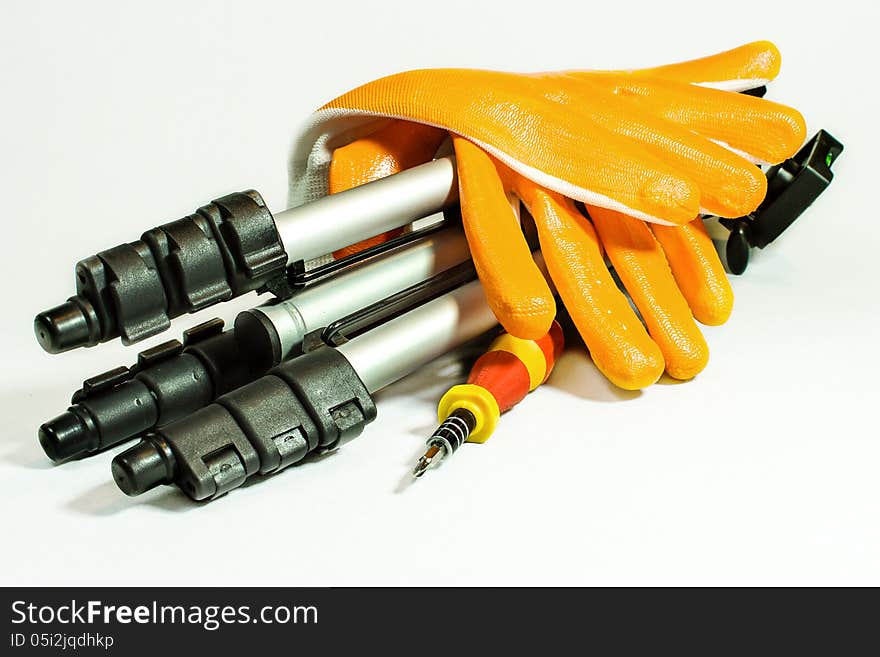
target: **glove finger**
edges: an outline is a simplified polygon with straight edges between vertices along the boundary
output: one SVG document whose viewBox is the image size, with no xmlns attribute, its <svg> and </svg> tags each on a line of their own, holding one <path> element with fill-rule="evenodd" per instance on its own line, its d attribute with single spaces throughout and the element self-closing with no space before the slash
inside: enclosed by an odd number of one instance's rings
<svg viewBox="0 0 880 657">
<path fill-rule="evenodd" d="M 393 120 L 373 133 L 334 150 L 329 172 L 329 193 L 337 193 L 399 172 L 431 160 L 448 133 L 442 130 L 422 124 L 398 120 Z"/>
<path fill-rule="evenodd" d="M 597 368 L 614 384 L 624 389 L 635 390 L 651 385 L 663 374 L 664 360 L 659 347 L 649 336 L 624 295 L 618 288 L 606 267 L 595 231 L 590 223 L 580 214 L 571 200 L 527 182 L 517 186 L 517 190 L 535 220 L 545 264 L 564 304 L 584 341 Z"/>
<path fill-rule="evenodd" d="M 733 91 L 740 91 L 766 85 L 778 75 L 781 64 L 781 54 L 775 45 L 768 41 L 756 41 L 733 49 L 702 58 L 656 67 L 625 72 L 635 76 L 659 77 L 664 79 L 713 87 Z"/>
<path fill-rule="evenodd" d="M 588 207 L 595 228 L 617 273 L 644 320 L 650 335 L 658 345 L 664 357 L 667 373 L 677 379 L 690 379 L 700 372 L 708 362 L 708 347 L 693 318 L 689 307 L 673 277 L 662 249 L 646 223 L 607 209 Z"/>
<path fill-rule="evenodd" d="M 653 115 L 658 116 L 744 154 L 752 160 L 764 163 L 778 163 L 794 155 L 806 139 L 806 126 L 803 116 L 793 108 L 760 98 L 666 80 L 623 76 L 615 78 L 599 75 L 591 80 L 616 96 L 627 100 Z"/>
<path fill-rule="evenodd" d="M 720 325 L 727 321 L 732 311 L 734 298 L 731 286 L 717 252 L 703 224 L 699 218 L 686 225 L 671 227 L 652 224 L 651 229 L 662 247 L 678 287 L 685 298 L 696 320 L 706 325 Z"/>
<path fill-rule="evenodd" d="M 418 165 L 431 160 L 446 136 L 445 132 L 433 127 L 411 122 L 393 120 L 373 133 L 334 150 L 328 174 L 329 190 L 331 194 L 350 189 Z M 404 229 L 397 229 L 378 236 L 372 237 L 334 252 L 334 258 L 342 258 L 387 241 L 401 234 Z"/>
<path fill-rule="evenodd" d="M 763 200 L 767 189 L 767 179 L 754 164 L 686 128 L 645 112 L 636 104 L 608 93 L 603 87 L 585 79 L 578 80 L 565 76 L 555 76 L 554 87 L 560 92 L 559 103 L 583 124 L 590 120 L 609 132 L 623 139 L 640 145 L 651 155 L 666 162 L 699 186 L 701 208 L 709 213 L 724 217 L 739 217 L 754 211 Z M 593 107 L 587 105 L 589 96 L 606 95 L 606 101 Z M 586 110 L 590 116 L 582 116 Z"/>
<path fill-rule="evenodd" d="M 689 222 L 699 212 L 699 190 L 697 185 L 663 160 L 646 152 L 640 145 L 604 130 L 589 118 L 591 108 L 601 105 L 602 99 L 587 99 L 587 106 L 573 122 L 570 109 L 551 99 L 553 88 L 545 76 L 527 76 L 487 71 L 436 69 L 413 71 L 394 75 L 369 83 L 330 102 L 321 110 L 326 116 L 355 115 L 394 116 L 441 127 L 465 137 L 519 173 L 545 187 L 576 200 L 615 209 L 646 220 L 681 224 Z"/>
<path fill-rule="evenodd" d="M 533 259 L 527 243 L 515 218 L 494 163 L 479 147 L 459 136 L 453 136 L 457 165 L 462 221 L 474 263 L 489 305 L 504 328 L 515 337 L 536 340 L 548 332 L 556 314 L 556 309 L 552 292 Z"/>
</svg>

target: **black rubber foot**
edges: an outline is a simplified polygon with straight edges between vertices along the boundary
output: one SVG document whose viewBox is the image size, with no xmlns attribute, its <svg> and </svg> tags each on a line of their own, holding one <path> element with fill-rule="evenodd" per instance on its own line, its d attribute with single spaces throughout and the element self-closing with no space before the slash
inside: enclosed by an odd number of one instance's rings
<svg viewBox="0 0 880 657">
<path fill-rule="evenodd" d="M 39 441 L 45 452 L 50 459 L 57 462 L 83 455 L 89 452 L 93 441 L 85 424 L 76 414 L 69 411 L 40 426 L 38 433 Z"/>
<path fill-rule="evenodd" d="M 113 460 L 111 466 L 112 475 L 119 488 L 128 496 L 137 496 L 163 483 L 172 483 L 174 470 L 174 457 L 164 440 L 147 438 L 116 456 Z"/>
<path fill-rule="evenodd" d="M 96 318 L 90 322 L 89 312 L 90 308 L 85 301 L 78 303 L 74 300 L 69 300 L 63 304 L 42 312 L 35 317 L 34 324 L 34 332 L 39 343 L 44 350 L 54 354 L 64 352 L 75 348 L 97 344 L 99 338 L 95 333 Z"/>
<path fill-rule="evenodd" d="M 747 226 L 741 223 L 732 229 L 727 242 L 725 252 L 726 260 L 729 272 L 735 275 L 741 275 L 746 269 L 748 265 L 751 247 L 749 239 Z"/>
</svg>

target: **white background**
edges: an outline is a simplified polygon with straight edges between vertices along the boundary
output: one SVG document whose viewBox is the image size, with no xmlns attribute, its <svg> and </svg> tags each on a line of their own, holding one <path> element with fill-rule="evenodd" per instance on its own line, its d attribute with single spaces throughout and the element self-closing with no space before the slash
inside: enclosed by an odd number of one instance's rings
<svg viewBox="0 0 880 657">
<path fill-rule="evenodd" d="M 880 584 L 880 433 L 876 428 L 878 353 L 877 327 L 878 176 L 876 57 L 878 13 L 875 3 L 691 2 L 399 2 L 184 3 L 5 2 L 0 20 L 3 320 L 2 329 L 0 496 L 3 511 L 2 584 L 186 585 L 521 584 Z M 770 96 L 803 110 L 811 133 L 824 127 L 846 144 L 833 185 L 789 234 L 755 257 L 746 275 L 735 280 L 736 308 L 727 326 L 705 330 L 713 353 L 707 371 L 685 385 L 665 380 L 639 394 L 612 389 L 577 346 L 563 357 L 552 380 L 504 418 L 497 435 L 486 446 L 468 446 L 413 487 L 401 485 L 434 424 L 434 402 L 455 379 L 424 372 L 380 395 L 380 418 L 356 441 L 329 456 L 199 506 L 168 487 L 134 500 L 123 496 L 108 477 L 111 453 L 53 468 L 36 442 L 37 425 L 65 409 L 70 394 L 85 377 L 133 360 L 135 353 L 219 312 L 228 320 L 255 298 L 180 321 L 172 331 L 129 349 L 113 344 L 56 356 L 42 353 L 31 333 L 32 316 L 72 293 L 74 261 L 185 214 L 218 195 L 249 187 L 260 189 L 273 209 L 286 207 L 286 159 L 295 127 L 315 106 L 364 81 L 408 67 L 455 66 L 523 70 L 637 67 L 698 56 L 761 38 L 773 39 L 784 53 L 783 71 Z"/>
</svg>

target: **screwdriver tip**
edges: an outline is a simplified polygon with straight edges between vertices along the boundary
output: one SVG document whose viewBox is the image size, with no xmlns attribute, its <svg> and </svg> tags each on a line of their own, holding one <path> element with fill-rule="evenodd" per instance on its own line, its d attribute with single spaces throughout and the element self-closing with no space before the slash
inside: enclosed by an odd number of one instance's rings
<svg viewBox="0 0 880 657">
<path fill-rule="evenodd" d="M 430 445 L 424 455 L 422 455 L 412 472 L 413 478 L 419 478 L 433 465 L 440 462 L 445 455 L 446 451 L 444 447 L 436 443 Z"/>
</svg>

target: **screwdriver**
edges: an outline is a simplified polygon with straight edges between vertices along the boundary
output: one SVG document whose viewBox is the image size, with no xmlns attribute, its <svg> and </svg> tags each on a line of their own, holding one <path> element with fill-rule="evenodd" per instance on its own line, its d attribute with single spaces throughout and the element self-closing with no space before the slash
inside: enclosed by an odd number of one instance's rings
<svg viewBox="0 0 880 657">
<path fill-rule="evenodd" d="M 427 450 L 419 460 L 411 475 L 418 479 L 431 467 L 453 453 L 465 442 L 483 443 L 489 439 L 495 429 L 500 416 L 518 403 L 530 392 L 547 380 L 564 346 L 563 331 L 555 320 L 549 332 L 537 341 L 517 338 L 505 332 L 493 341 L 487 351 L 473 365 L 467 383 L 454 386 L 445 393 L 438 404 L 438 427 L 427 441 Z"/>
</svg>

